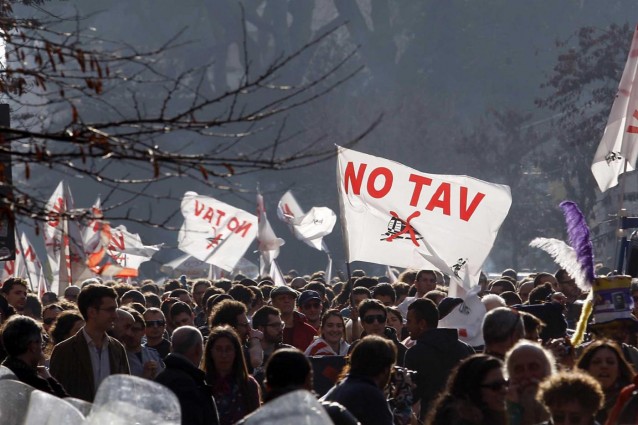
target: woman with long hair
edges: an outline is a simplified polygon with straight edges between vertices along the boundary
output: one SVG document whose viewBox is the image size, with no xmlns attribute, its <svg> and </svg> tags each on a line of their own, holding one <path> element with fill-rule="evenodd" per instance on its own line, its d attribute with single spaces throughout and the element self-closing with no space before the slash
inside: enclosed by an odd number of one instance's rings
<svg viewBox="0 0 638 425">
<path fill-rule="evenodd" d="M 585 348 L 576 363 L 576 367 L 588 373 L 596 379 L 600 384 L 605 395 L 605 402 L 603 408 L 596 414 L 596 420 L 601 423 L 605 422 L 622 388 L 632 383 L 635 372 L 632 366 L 627 362 L 622 353 L 620 346 L 614 341 L 602 339 L 594 341 Z"/>
<path fill-rule="evenodd" d="M 476 354 L 464 359 L 451 374 L 445 390 L 439 395 L 425 421 L 426 425 L 499 425 L 507 423 L 506 408 L 505 402 L 508 382 L 504 379 L 502 370 L 503 364 L 500 359 L 484 354 Z"/>
<path fill-rule="evenodd" d="M 313 341 L 306 350 L 304 354 L 307 356 L 325 356 L 329 355 L 344 356 L 348 354 L 349 344 L 344 340 L 345 330 L 345 323 L 343 317 L 339 311 L 335 309 L 325 311 L 321 318 L 319 332 L 320 336 Z"/>
<path fill-rule="evenodd" d="M 240 420 L 245 416 L 260 407 L 260 398 L 259 385 L 256 380 L 249 375 L 244 357 L 243 351 L 239 337 L 233 328 L 229 326 L 220 326 L 212 329 L 206 343 L 203 369 L 206 375 L 207 382 L 211 385 L 219 416 L 220 425 L 233 424 Z"/>
</svg>

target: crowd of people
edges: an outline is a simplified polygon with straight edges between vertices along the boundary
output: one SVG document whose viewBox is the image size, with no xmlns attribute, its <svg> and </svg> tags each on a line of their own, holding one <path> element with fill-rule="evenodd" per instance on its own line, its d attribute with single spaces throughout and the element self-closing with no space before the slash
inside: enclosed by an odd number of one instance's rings
<svg viewBox="0 0 638 425">
<path fill-rule="evenodd" d="M 170 389 L 180 402 L 183 425 L 253 423 L 262 405 L 299 389 L 312 392 L 335 424 L 389 425 L 394 424 L 462 425 L 611 424 L 638 423 L 637 370 L 638 362 L 636 311 L 616 317 L 606 309 L 605 321 L 591 315 L 583 340 L 574 346 L 570 339 L 587 304 L 586 295 L 564 269 L 553 274 L 541 272 L 520 279 L 512 269 L 491 280 L 483 275 L 474 293 L 479 300 L 471 317 L 481 325 L 477 335 L 468 335 L 468 328 L 446 326 L 447 320 L 471 308 L 468 300 L 448 296 L 449 279 L 436 270 L 406 270 L 395 279 L 368 276 L 359 269 L 348 279 L 327 281 L 322 272 L 300 277 L 293 269 L 286 275 L 287 285 L 277 285 L 267 276 L 255 280 L 239 275 L 231 279 L 173 279 L 160 286 L 151 281 L 128 283 L 90 279 L 67 287 L 63 295 L 30 293 L 26 280 L 10 277 L 0 287 L 1 361 L 21 382 L 58 397 L 74 397 L 92 403 L 101 382 L 112 374 L 129 374 L 152 380 Z M 638 282 L 626 289 L 638 306 Z M 632 303 L 619 303 L 616 291 L 613 307 L 631 309 Z"/>
</svg>

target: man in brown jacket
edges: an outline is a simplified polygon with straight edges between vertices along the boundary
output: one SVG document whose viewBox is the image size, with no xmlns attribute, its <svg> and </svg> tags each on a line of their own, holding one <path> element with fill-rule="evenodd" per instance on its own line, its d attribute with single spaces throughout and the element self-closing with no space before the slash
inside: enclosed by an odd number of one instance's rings
<svg viewBox="0 0 638 425">
<path fill-rule="evenodd" d="M 121 343 L 107 335 L 106 331 L 112 328 L 117 318 L 117 293 L 112 288 L 98 284 L 91 284 L 83 288 L 78 297 L 78 307 L 86 323 L 76 335 L 56 345 L 52 353 L 50 361 L 50 372 L 62 385 L 67 391 L 70 396 L 92 402 L 99 386 L 103 379 L 112 374 L 129 374 L 129 366 L 125 350 Z"/>
</svg>

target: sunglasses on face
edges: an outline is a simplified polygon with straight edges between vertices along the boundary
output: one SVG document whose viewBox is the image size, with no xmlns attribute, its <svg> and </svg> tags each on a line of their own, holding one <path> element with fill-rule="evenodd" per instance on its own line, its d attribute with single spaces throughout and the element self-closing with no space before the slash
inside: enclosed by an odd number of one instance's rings
<svg viewBox="0 0 638 425">
<path fill-rule="evenodd" d="M 150 321 L 145 321 L 147 327 L 161 327 L 165 326 L 166 322 L 163 320 L 148 320 Z"/>
<path fill-rule="evenodd" d="M 493 391 L 499 391 L 509 386 L 509 382 L 505 380 L 500 380 L 502 381 L 497 381 L 485 384 L 480 385 L 481 388 L 484 388 L 489 389 Z"/>
<path fill-rule="evenodd" d="M 366 324 L 372 324 L 376 321 L 379 323 L 385 323 L 386 321 L 386 316 L 384 315 L 378 314 L 380 315 L 369 315 L 364 317 L 363 320 Z"/>
</svg>

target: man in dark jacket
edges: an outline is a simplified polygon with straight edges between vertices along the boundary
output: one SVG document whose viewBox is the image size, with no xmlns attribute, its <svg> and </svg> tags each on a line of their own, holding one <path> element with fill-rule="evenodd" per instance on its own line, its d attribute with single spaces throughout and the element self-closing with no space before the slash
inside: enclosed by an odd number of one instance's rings
<svg viewBox="0 0 638 425">
<path fill-rule="evenodd" d="M 52 377 L 44 366 L 39 366 L 39 362 L 44 358 L 42 347 L 42 329 L 36 321 L 28 317 L 15 315 L 8 319 L 4 326 L 2 337 L 3 344 L 8 356 L 2 364 L 13 372 L 20 381 L 40 390 L 59 397 L 69 396 L 61 385 Z"/>
<path fill-rule="evenodd" d="M 420 420 L 424 419 L 429 407 L 439 392 L 443 389 L 452 370 L 462 359 L 474 353 L 473 349 L 468 345 L 458 340 L 458 334 L 456 329 L 438 329 L 439 312 L 435 303 L 428 299 L 422 298 L 414 301 L 408 308 L 407 321 L 406 325 L 412 340 L 416 340 L 416 344 L 407 350 L 405 357 L 405 367 L 417 372 L 416 380 L 417 388 L 414 395 L 420 400 Z"/>
<path fill-rule="evenodd" d="M 164 360 L 166 368 L 155 378 L 156 382 L 164 385 L 174 392 L 179 401 L 182 414 L 182 425 L 219 425 L 218 415 L 215 403 L 205 379 L 205 374 L 196 366 L 200 364 L 203 354 L 203 337 L 197 328 L 190 326 L 181 326 L 174 331 L 171 344 L 171 352 Z"/>
</svg>

